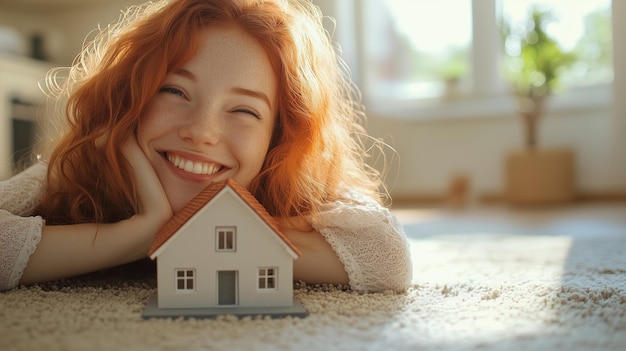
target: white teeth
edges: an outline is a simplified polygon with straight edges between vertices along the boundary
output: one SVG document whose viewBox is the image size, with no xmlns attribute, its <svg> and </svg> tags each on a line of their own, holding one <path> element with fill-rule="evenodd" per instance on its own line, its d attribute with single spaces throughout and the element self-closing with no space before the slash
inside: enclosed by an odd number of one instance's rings
<svg viewBox="0 0 626 351">
<path fill-rule="evenodd" d="M 183 169 L 188 172 L 192 172 L 193 170 L 193 162 L 189 160 L 188 159 L 185 163 L 184 167 Z"/>
<path fill-rule="evenodd" d="M 198 174 L 202 174 L 203 172 L 203 165 L 201 163 L 197 163 L 193 165 L 193 168 L 192 172 Z"/>
<path fill-rule="evenodd" d="M 192 162 L 194 161 L 184 159 L 177 155 L 166 154 L 168 161 L 178 168 L 190 173 L 204 175 L 211 175 L 217 173 L 221 167 L 218 165 L 205 162 Z"/>
</svg>

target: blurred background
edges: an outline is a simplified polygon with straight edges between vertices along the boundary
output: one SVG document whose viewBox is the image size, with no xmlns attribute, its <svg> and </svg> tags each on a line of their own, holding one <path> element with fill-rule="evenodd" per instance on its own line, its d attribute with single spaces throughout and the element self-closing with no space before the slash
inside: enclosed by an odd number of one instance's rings
<svg viewBox="0 0 626 351">
<path fill-rule="evenodd" d="M 325 23 L 362 94 L 368 118 L 367 129 L 372 136 L 387 143 L 396 153 L 387 150 L 387 158 L 373 160 L 378 166 L 387 165 L 386 182 L 395 203 L 431 203 L 462 207 L 477 203 L 508 202 L 537 204 L 588 201 L 626 201 L 626 38 L 617 34 L 625 32 L 626 2 L 603 0 L 313 0 L 329 18 Z M 98 26 L 105 26 L 119 17 L 123 9 L 138 2 L 131 0 L 0 0 L 0 170 L 0 180 L 10 176 L 15 162 L 41 133 L 39 108 L 46 100 L 36 86 L 50 67 L 70 65 L 88 35 Z M 537 117 L 536 128 L 526 128 Z"/>
</svg>

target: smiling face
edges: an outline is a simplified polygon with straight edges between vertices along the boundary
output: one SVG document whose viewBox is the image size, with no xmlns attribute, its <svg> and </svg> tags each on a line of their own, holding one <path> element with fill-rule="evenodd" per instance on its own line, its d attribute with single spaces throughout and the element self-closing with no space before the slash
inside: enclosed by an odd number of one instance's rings
<svg viewBox="0 0 626 351">
<path fill-rule="evenodd" d="M 206 29 L 200 39 L 198 51 L 182 68 L 167 75 L 159 91 L 148 105 L 138 125 L 137 138 L 139 145 L 153 166 L 163 186 L 175 213 L 210 183 L 231 178 L 247 187 L 260 171 L 268 150 L 277 115 L 277 77 L 263 48 L 254 38 L 235 26 L 213 26 Z"/>
</svg>

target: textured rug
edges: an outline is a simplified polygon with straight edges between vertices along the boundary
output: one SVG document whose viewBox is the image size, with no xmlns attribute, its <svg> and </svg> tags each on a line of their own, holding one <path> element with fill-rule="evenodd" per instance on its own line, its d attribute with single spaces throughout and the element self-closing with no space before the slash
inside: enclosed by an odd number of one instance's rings
<svg viewBox="0 0 626 351">
<path fill-rule="evenodd" d="M 143 320 L 141 315 L 147 300 L 156 291 L 152 263 L 145 262 L 77 278 L 20 288 L 0 294 L 0 350 L 351 350 L 586 350 L 626 350 L 626 231 L 597 234 L 592 231 L 572 235 L 534 235 L 521 233 L 493 232 L 440 235 L 421 235 L 417 225 L 407 225 L 414 263 L 414 285 L 405 293 L 357 293 L 343 287 L 296 285 L 295 294 L 309 312 L 309 317 L 274 319 L 259 317 L 236 318 L 227 316 L 212 320 L 157 319 Z"/>
</svg>

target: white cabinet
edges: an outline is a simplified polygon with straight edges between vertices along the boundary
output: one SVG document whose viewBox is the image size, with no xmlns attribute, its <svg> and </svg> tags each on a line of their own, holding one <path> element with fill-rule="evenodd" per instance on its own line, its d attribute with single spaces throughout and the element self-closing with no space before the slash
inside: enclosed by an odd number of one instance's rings
<svg viewBox="0 0 626 351">
<path fill-rule="evenodd" d="M 32 147 L 37 138 L 41 136 L 45 129 L 45 106 L 46 97 L 39 87 L 40 82 L 44 84 L 46 73 L 51 68 L 50 64 L 23 57 L 0 54 L 0 180 L 8 178 L 14 173 L 14 161 L 15 155 L 24 152 L 25 148 Z"/>
</svg>

